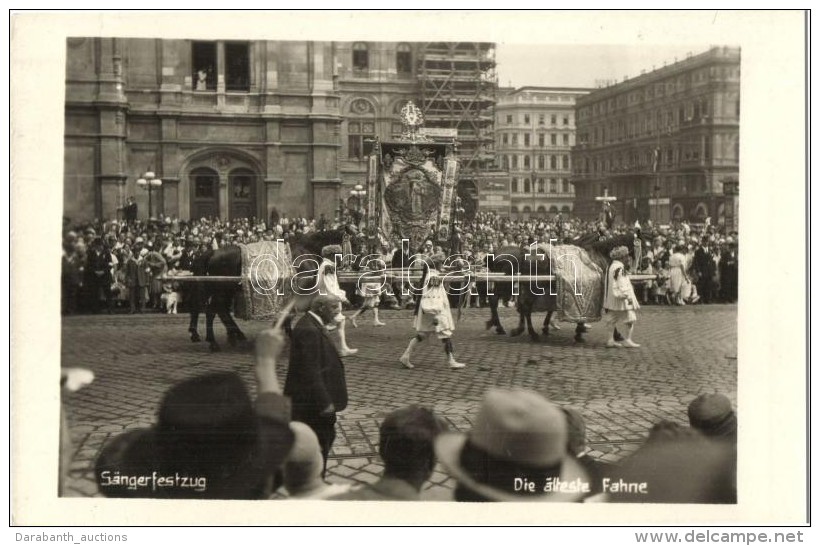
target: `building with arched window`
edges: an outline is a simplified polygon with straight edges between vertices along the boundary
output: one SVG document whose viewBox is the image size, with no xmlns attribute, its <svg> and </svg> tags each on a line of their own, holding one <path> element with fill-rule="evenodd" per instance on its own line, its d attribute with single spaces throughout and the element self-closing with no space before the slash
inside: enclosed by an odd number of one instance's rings
<svg viewBox="0 0 820 546">
<path fill-rule="evenodd" d="M 136 197 L 139 216 L 176 216 L 182 219 L 204 216 L 269 218 L 274 209 L 281 215 L 331 218 L 343 210 L 354 186 L 364 182 L 367 158 L 375 138 L 390 139 L 400 136 L 399 110 L 409 99 L 421 106 L 425 96 L 422 87 L 434 80 L 430 65 L 422 78 L 419 69 L 427 44 L 387 42 L 337 42 L 99 38 L 70 38 L 67 42 L 66 80 L 64 214 L 75 221 L 116 217 L 128 196 Z M 480 115 L 494 100 L 495 80 L 481 82 L 482 109 L 474 114 L 483 134 L 472 132 L 473 122 L 460 126 L 463 116 L 447 117 L 459 103 L 459 98 L 430 101 L 436 123 L 425 127 L 456 127 L 464 158 L 480 157 L 483 167 L 493 163 L 492 120 Z M 459 195 L 475 207 L 483 191 L 488 192 L 487 206 L 509 212 L 509 180 L 496 174 L 485 184 L 474 181 L 459 188 Z M 482 73 L 494 67 L 493 44 L 444 44 L 444 49 L 460 60 L 467 51 L 475 51 L 467 64 Z M 151 190 L 151 208 L 148 212 L 148 193 L 135 183 L 149 169 L 164 182 Z M 507 189 L 502 197 L 498 185 Z"/>
<path fill-rule="evenodd" d="M 285 42 L 265 41 L 104 38 L 71 38 L 67 39 L 66 73 L 64 214 L 75 221 L 117 217 L 128 195 L 136 198 L 139 218 L 170 216 L 185 219 L 216 216 L 225 219 L 245 217 L 269 218 L 275 208 L 279 214 L 319 217 L 322 213 L 333 218 L 341 186 L 337 164 L 341 101 L 334 84 L 334 42 Z M 147 192 L 135 182 L 149 169 L 164 182 L 151 190 L 151 211 Z"/>
<path fill-rule="evenodd" d="M 607 194 L 615 197 L 616 220 L 629 223 L 651 219 L 662 225 L 676 219 L 699 223 L 711 216 L 713 223 L 722 223 L 735 230 L 738 221 L 734 214 L 739 172 L 740 85 L 740 49 L 730 47 L 714 47 L 705 52 L 595 91 L 580 99 L 577 104 L 578 143 L 572 151 L 573 181 L 575 188 L 575 213 L 590 220 L 600 213 L 600 204 L 595 198 Z"/>
</svg>

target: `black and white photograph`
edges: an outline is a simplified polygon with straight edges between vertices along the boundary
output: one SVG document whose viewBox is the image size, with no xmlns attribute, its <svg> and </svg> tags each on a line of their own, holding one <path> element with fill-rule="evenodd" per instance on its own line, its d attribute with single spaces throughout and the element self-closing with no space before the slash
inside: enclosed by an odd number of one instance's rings
<svg viewBox="0 0 820 546">
<path fill-rule="evenodd" d="M 26 223 L 44 221 L 42 241 L 23 228 L 11 235 L 15 246 L 37 246 L 33 264 L 14 258 L 11 271 L 35 265 L 48 286 L 37 297 L 49 326 L 50 360 L 38 362 L 36 378 L 17 357 L 12 360 L 12 404 L 40 389 L 49 404 L 36 411 L 52 467 L 38 481 L 54 511 L 61 501 L 84 499 L 106 511 L 122 499 L 142 499 L 136 523 L 175 522 L 163 499 L 187 511 L 191 500 L 226 500 L 214 517 L 241 523 L 240 501 L 264 500 L 297 512 L 300 500 L 320 501 L 317 514 L 334 511 L 338 500 L 358 524 L 371 524 L 358 501 L 414 501 L 446 525 L 487 510 L 489 502 L 523 503 L 518 520 L 547 526 L 560 521 L 531 503 L 577 504 L 592 517 L 606 504 L 642 506 L 619 523 L 674 522 L 677 503 L 697 521 L 743 522 L 743 507 L 762 521 L 777 521 L 754 489 L 752 466 L 777 472 L 776 455 L 748 444 L 780 408 L 774 398 L 793 388 L 783 411 L 795 418 L 789 479 L 805 475 L 805 331 L 805 218 L 784 215 L 805 210 L 802 164 L 785 170 L 781 207 L 771 200 L 774 166 L 758 171 L 760 140 L 782 137 L 803 153 L 803 119 L 777 132 L 773 108 L 758 110 L 772 93 L 760 68 L 772 61 L 749 43 L 749 28 L 765 29 L 768 15 L 745 12 L 535 12 L 335 13 L 296 15 L 309 31 L 297 36 L 272 14 L 261 12 L 244 33 L 238 14 L 201 13 L 158 15 L 155 33 L 146 14 L 85 14 L 101 24 L 65 25 L 52 53 L 61 66 L 50 94 L 50 138 L 34 157 L 49 157 L 47 209 L 26 208 Z M 793 30 L 799 37 L 782 46 L 803 76 L 803 13 L 772 12 L 777 33 Z M 803 521 L 807 483 L 797 480 L 779 508 L 793 510 L 783 521 Z M 32 423 L 12 420 L 12 451 L 33 436 Z M 560 26 L 553 17 L 574 23 L 575 36 L 532 32 L 540 19 L 549 29 Z M 595 34 L 603 20 L 624 31 L 619 40 Z M 695 29 L 709 19 L 738 33 Z M 793 80 L 793 101 L 800 107 L 805 80 Z M 25 522 L 62 521 L 57 513 L 24 517 Z M 123 524 L 111 510 L 103 520 L 87 515 L 96 524 Z M 17 48 L 12 34 L 24 69 L 38 57 Z M 520 34 L 493 19 L 522 23 Z M 795 253 L 772 246 L 791 238 Z M 12 174 L 12 193 L 25 182 Z"/>
</svg>

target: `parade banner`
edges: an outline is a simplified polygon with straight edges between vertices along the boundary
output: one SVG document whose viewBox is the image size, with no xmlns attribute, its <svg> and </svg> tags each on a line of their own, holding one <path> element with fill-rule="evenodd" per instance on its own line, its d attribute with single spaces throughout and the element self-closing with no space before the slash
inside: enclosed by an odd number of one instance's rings
<svg viewBox="0 0 820 546">
<path fill-rule="evenodd" d="M 378 167 L 379 159 L 377 151 L 379 146 L 376 146 L 373 153 L 368 156 L 368 160 L 366 186 L 366 224 L 368 228 L 375 224 L 376 212 L 376 200 L 378 173 Z"/>
<path fill-rule="evenodd" d="M 444 173 L 442 179 L 442 200 L 436 229 L 439 241 L 447 241 L 450 237 L 450 219 L 457 175 L 458 165 L 457 159 L 449 154 L 444 161 Z"/>
</svg>

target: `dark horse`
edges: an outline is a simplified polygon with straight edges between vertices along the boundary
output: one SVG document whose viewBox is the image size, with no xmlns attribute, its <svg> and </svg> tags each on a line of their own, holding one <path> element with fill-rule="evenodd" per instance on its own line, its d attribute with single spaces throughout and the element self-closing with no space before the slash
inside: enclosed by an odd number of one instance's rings
<svg viewBox="0 0 820 546">
<path fill-rule="evenodd" d="M 519 316 L 519 325 L 509 333 L 513 336 L 521 335 L 526 327 L 532 341 L 539 341 L 540 337 L 535 331 L 532 323 L 531 314 L 537 310 L 545 310 L 546 314 L 542 328 L 543 336 L 549 336 L 549 325 L 553 315 L 557 308 L 557 297 L 549 293 L 550 287 L 548 282 L 520 282 L 519 286 L 517 309 Z M 487 264 L 489 271 L 510 275 L 518 273 L 532 275 L 548 275 L 552 273 L 549 258 L 543 255 L 540 259 L 529 250 L 514 246 L 508 246 L 500 249 Z M 617 246 L 626 246 L 634 260 L 634 234 L 616 236 L 599 242 L 596 234 L 575 239 L 572 244 L 586 250 L 593 261 L 605 272 L 610 262 L 609 252 Z M 486 324 L 487 329 L 495 327 L 496 333 L 506 334 L 498 314 L 498 300 L 509 300 L 512 296 L 512 283 L 497 283 L 489 298 L 491 317 Z M 579 322 L 575 329 L 575 342 L 583 342 L 583 334 L 588 330 L 583 322 Z"/>
<path fill-rule="evenodd" d="M 200 310 L 204 307 L 206 318 L 206 339 L 211 351 L 220 351 L 213 329 L 214 318 L 218 315 L 226 329 L 229 344 L 234 345 L 239 341 L 243 341 L 247 339 L 231 315 L 234 299 L 242 292 L 239 282 L 230 282 L 206 282 L 195 285 L 191 290 L 196 303 L 191 306 L 191 319 L 189 327 L 192 341 L 199 341 L 198 320 Z M 240 246 L 230 245 L 213 251 L 202 257 L 199 262 L 199 267 L 193 272 L 197 275 L 240 277 L 242 268 Z M 332 244 L 342 244 L 345 230 L 329 230 L 302 235 L 296 235 L 290 238 L 291 252 L 295 262 L 320 255 L 322 247 Z"/>
</svg>

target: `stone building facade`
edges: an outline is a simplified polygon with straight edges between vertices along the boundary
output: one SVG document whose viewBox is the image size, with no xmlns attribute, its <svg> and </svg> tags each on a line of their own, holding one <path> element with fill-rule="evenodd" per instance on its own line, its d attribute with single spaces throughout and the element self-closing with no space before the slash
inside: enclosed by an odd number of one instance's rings
<svg viewBox="0 0 820 546">
<path fill-rule="evenodd" d="M 64 215 L 75 220 L 116 217 L 127 196 L 136 197 L 140 217 L 167 215 L 184 219 L 214 215 L 226 219 L 249 216 L 268 218 L 275 207 L 280 214 L 314 216 L 335 214 L 340 184 L 338 161 L 341 98 L 334 82 L 334 44 L 330 42 L 209 41 L 109 38 L 71 38 L 67 44 L 65 131 Z M 145 171 L 153 171 L 164 183 L 152 191 L 152 211 L 148 211 L 148 193 L 135 182 Z"/>
<path fill-rule="evenodd" d="M 576 214 L 586 219 L 594 219 L 602 208 L 596 197 L 615 197 L 616 220 L 628 222 L 652 220 L 662 225 L 678 219 L 700 224 L 710 217 L 713 224 L 722 224 L 730 230 L 736 229 L 739 179 L 740 49 L 727 47 L 714 47 L 707 51 L 615 85 L 595 91 L 579 99 L 576 108 L 578 144 L 572 150 L 573 177 Z"/>
<path fill-rule="evenodd" d="M 588 89 L 574 88 L 524 87 L 517 89 L 505 89 L 500 94 L 495 110 L 496 160 L 502 170 L 510 173 L 510 215 L 515 218 L 551 218 L 560 212 L 566 214 L 572 211 L 574 196 L 573 188 L 570 182 L 571 174 L 570 152 L 576 138 L 575 109 L 576 100 L 588 93 Z"/>
<path fill-rule="evenodd" d="M 140 217 L 175 216 L 183 219 L 216 216 L 226 219 L 249 216 L 269 218 L 274 209 L 281 215 L 332 218 L 344 208 L 358 206 L 349 191 L 365 181 L 366 157 L 376 136 L 384 141 L 400 136 L 399 110 L 409 100 L 420 101 L 419 56 L 424 44 L 391 42 L 201 41 L 178 39 L 70 38 L 67 43 L 65 129 L 64 215 L 76 221 L 116 217 L 128 196 L 136 197 Z M 147 171 L 153 171 L 164 183 L 150 195 L 135 182 Z"/>
</svg>

